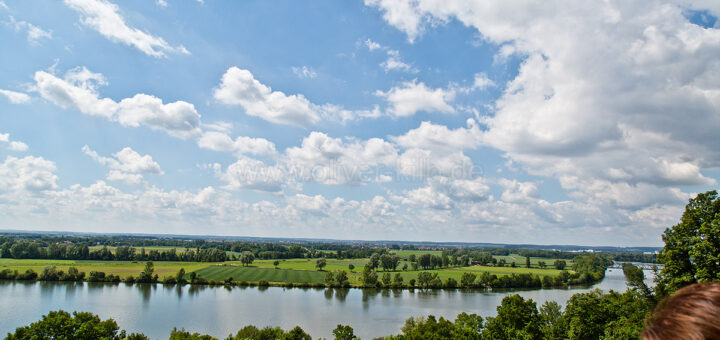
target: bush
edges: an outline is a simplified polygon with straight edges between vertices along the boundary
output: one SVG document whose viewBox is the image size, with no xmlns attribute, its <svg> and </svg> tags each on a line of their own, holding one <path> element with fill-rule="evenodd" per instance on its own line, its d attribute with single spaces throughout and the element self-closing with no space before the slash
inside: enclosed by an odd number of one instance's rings
<svg viewBox="0 0 720 340">
<path fill-rule="evenodd" d="M 269 282 L 266 280 L 261 280 L 258 282 L 258 286 L 264 287 L 269 286 Z"/>
</svg>

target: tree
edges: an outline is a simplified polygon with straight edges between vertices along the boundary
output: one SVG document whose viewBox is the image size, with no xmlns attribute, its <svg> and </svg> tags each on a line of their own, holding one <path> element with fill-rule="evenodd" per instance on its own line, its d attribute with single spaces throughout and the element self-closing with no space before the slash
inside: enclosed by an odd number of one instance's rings
<svg viewBox="0 0 720 340">
<path fill-rule="evenodd" d="M 554 301 L 547 301 L 541 306 L 539 310 L 540 330 L 544 339 L 563 339 L 564 337 L 563 326 L 561 322 L 562 313 L 560 305 Z"/>
<path fill-rule="evenodd" d="M 391 277 L 390 273 L 386 272 L 383 275 L 381 280 L 384 286 L 387 287 L 391 284 Z"/>
<path fill-rule="evenodd" d="M 657 285 L 656 290 L 661 297 L 669 294 L 687 285 L 698 282 L 717 281 L 720 277 L 720 200 L 716 191 L 708 191 L 690 199 L 678 224 L 666 229 L 662 237 L 665 245 L 658 255 L 658 261 L 665 265 L 656 279 Z"/>
<path fill-rule="evenodd" d="M 526 256 L 526 268 L 531 268 L 531 261 L 529 256 Z"/>
<path fill-rule="evenodd" d="M 273 266 L 277 269 L 280 263 L 278 260 L 276 260 L 273 262 Z"/>
<path fill-rule="evenodd" d="M 411 262 L 415 262 L 417 261 L 416 256 L 415 254 L 412 254 L 408 257 L 408 261 Z"/>
<path fill-rule="evenodd" d="M 380 257 L 377 253 L 373 253 L 370 258 L 369 260 L 369 264 L 371 269 L 375 269 L 378 268 Z"/>
<path fill-rule="evenodd" d="M 564 260 L 555 260 L 553 266 L 558 270 L 564 270 L 567 264 L 566 263 Z"/>
<path fill-rule="evenodd" d="M 143 283 L 149 283 L 156 282 L 157 280 L 157 275 L 153 276 L 154 270 L 154 265 L 152 261 L 148 261 L 145 265 L 144 269 L 140 274 L 137 279 L 136 282 Z M 92 277 L 92 271 L 90 274 L 91 274 Z"/>
<path fill-rule="evenodd" d="M 442 282 L 439 278 L 438 273 L 424 272 L 419 272 L 417 282 L 421 288 L 437 288 L 442 286 Z"/>
<path fill-rule="evenodd" d="M 348 265 L 349 270 L 352 272 L 354 269 L 355 267 L 352 263 Z"/>
<path fill-rule="evenodd" d="M 430 268 L 431 266 L 432 255 L 427 253 L 419 256 L 417 262 L 419 266 L 426 270 Z"/>
<path fill-rule="evenodd" d="M 643 294 L 646 298 L 655 299 L 651 289 L 646 285 L 644 281 L 645 277 L 642 269 L 630 263 L 623 263 L 622 268 L 628 284 L 632 288 L 630 289 L 636 290 Z"/>
<path fill-rule="evenodd" d="M 101 339 L 118 339 L 122 338 L 135 339 L 148 339 L 143 334 L 131 334 L 127 336 L 125 331 L 120 331 L 116 322 L 112 319 L 102 321 L 98 316 L 91 313 L 83 312 L 73 312 L 73 314 L 60 310 L 58 311 L 50 311 L 47 315 L 43 315 L 41 320 L 33 323 L 27 326 L 17 328 L 14 333 L 9 333 L 6 339 L 12 340 L 37 339 L 78 339 L 82 340 Z"/>
<path fill-rule="evenodd" d="M 333 339 L 338 340 L 351 340 L 356 339 L 358 338 L 354 335 L 354 331 L 352 327 L 345 325 L 338 324 L 336 328 L 332 332 L 335 338 Z"/>
<path fill-rule="evenodd" d="M 497 263 L 497 266 L 500 267 L 504 267 L 506 262 L 504 259 L 500 259 Z"/>
<path fill-rule="evenodd" d="M 380 258 L 380 265 L 384 268 L 382 269 L 386 271 L 389 269 L 395 270 L 396 269 L 398 264 L 399 264 L 400 259 L 399 257 L 395 255 L 383 254 Z"/>
<path fill-rule="evenodd" d="M 241 254 L 240 261 L 244 266 L 249 266 L 255 259 L 255 257 L 253 253 L 248 251 L 246 251 Z"/>
<path fill-rule="evenodd" d="M 468 272 L 464 272 L 461 278 L 461 283 L 462 287 L 472 287 L 476 278 L 476 274 Z"/>
<path fill-rule="evenodd" d="M 396 287 L 402 287 L 403 283 L 403 278 L 401 274 L 400 273 L 396 273 L 393 280 L 393 285 Z"/>
<path fill-rule="evenodd" d="M 384 254 L 380 256 L 380 266 L 384 269 L 382 270 L 386 271 L 391 268 L 392 262 L 391 257 L 392 256 L 388 254 Z"/>
<path fill-rule="evenodd" d="M 481 339 L 481 334 L 483 330 L 483 319 L 481 316 L 474 314 L 468 314 L 464 312 L 457 315 L 455 322 L 455 329 L 453 337 L 455 339 Z"/>
<path fill-rule="evenodd" d="M 545 269 L 547 264 L 546 263 L 545 261 L 538 261 L 538 264 L 541 269 Z"/>
<path fill-rule="evenodd" d="M 316 259 L 316 263 L 315 267 L 318 268 L 319 271 L 323 271 L 322 270 L 327 264 L 327 262 L 325 258 L 321 258 L 317 260 Z"/>
<path fill-rule="evenodd" d="M 370 265 L 366 265 L 363 270 L 363 272 L 361 278 L 362 281 L 365 286 L 374 286 L 377 284 L 378 280 L 377 273 L 373 270 L 372 269 Z"/>
<path fill-rule="evenodd" d="M 348 273 L 343 270 L 341 270 L 337 272 L 335 279 L 336 284 L 339 286 L 344 287 L 348 287 L 350 286 L 349 279 L 347 274 Z"/>
<path fill-rule="evenodd" d="M 326 285 L 330 287 L 334 285 L 335 283 L 335 277 L 333 273 L 328 271 L 325 277 L 325 281 Z"/>
<path fill-rule="evenodd" d="M 486 330 L 483 334 L 483 339 L 536 339 L 540 338 L 540 321 L 536 304 L 532 299 L 525 300 L 520 296 L 515 294 L 504 297 L 501 303 L 497 308 L 498 313 L 496 317 L 489 317 L 485 325 Z"/>
<path fill-rule="evenodd" d="M 408 267 L 408 265 L 409 264 L 405 263 L 402 268 L 403 271 L 407 271 Z"/>
<path fill-rule="evenodd" d="M 177 273 L 175 277 L 175 282 L 176 280 L 177 284 L 182 284 L 186 283 L 186 282 L 185 278 L 184 280 L 185 272 L 184 268 L 181 268 Z"/>
</svg>

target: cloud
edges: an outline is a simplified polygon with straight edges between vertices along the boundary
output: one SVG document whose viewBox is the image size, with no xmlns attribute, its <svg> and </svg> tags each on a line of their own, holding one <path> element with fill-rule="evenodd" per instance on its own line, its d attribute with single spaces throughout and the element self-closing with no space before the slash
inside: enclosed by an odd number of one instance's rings
<svg viewBox="0 0 720 340">
<path fill-rule="evenodd" d="M 23 158 L 19 158 L 8 156 L 3 163 L 0 163 L 0 191 L 15 192 L 25 192 L 34 193 L 57 188 L 57 182 L 58 178 L 54 173 L 56 168 L 54 163 L 41 157 L 27 156 Z"/>
<path fill-rule="evenodd" d="M 214 164 L 213 166 L 216 176 L 227 183 L 226 188 L 234 190 L 241 189 L 247 189 L 270 192 L 281 192 L 288 180 L 286 173 L 281 166 L 268 166 L 261 161 L 245 157 L 241 157 L 234 163 L 229 166 L 223 172 L 220 164 Z"/>
<path fill-rule="evenodd" d="M 173 136 L 185 139 L 200 136 L 200 117 L 193 104 L 181 101 L 164 104 L 161 99 L 151 95 L 141 94 L 116 102 L 109 98 L 100 98 L 97 92 L 98 87 L 106 84 L 104 77 L 98 73 L 92 73 L 84 67 L 79 67 L 67 72 L 63 80 L 45 71 L 37 71 L 34 76 L 35 83 L 35 90 L 45 99 L 63 108 L 74 108 L 87 115 L 99 116 L 126 126 L 134 127 L 145 126 L 155 130 L 162 130 Z"/>
<path fill-rule="evenodd" d="M 7 90 L 0 89 L 0 94 L 1 94 L 7 97 L 10 102 L 14 104 L 21 104 L 28 103 L 30 100 L 30 96 L 24 93 Z"/>
<path fill-rule="evenodd" d="M 162 38 L 150 34 L 133 27 L 127 25 L 124 18 L 119 12 L 119 7 L 112 3 L 102 0 L 64 0 L 65 4 L 81 14 L 81 22 L 85 25 L 95 30 L 113 42 L 119 42 L 136 48 L 146 54 L 155 57 L 166 57 L 168 53 L 174 53 L 189 54 L 188 50 L 181 45 L 176 47 L 171 46 Z"/>
<path fill-rule="evenodd" d="M 418 71 L 410 65 L 406 63 L 401 59 L 399 51 L 395 50 L 388 50 L 387 53 L 388 58 L 383 62 L 380 65 L 386 72 L 391 71 L 399 71 L 416 73 Z"/>
<path fill-rule="evenodd" d="M 214 92 L 214 98 L 227 105 L 238 105 L 242 106 L 246 114 L 260 118 L 274 123 L 304 126 L 317 123 L 321 118 L 313 108 L 312 104 L 302 95 L 286 95 L 282 92 L 276 91 L 256 80 L 250 71 L 231 66 L 222 77 L 221 84 Z"/>
<path fill-rule="evenodd" d="M 215 99 L 224 104 L 232 106 L 241 106 L 247 115 L 254 116 L 276 124 L 294 125 L 303 127 L 316 124 L 322 121 L 346 122 L 360 118 L 372 118 L 380 116 L 379 109 L 367 110 L 348 110 L 338 105 L 328 104 L 319 105 L 311 102 L 301 94 L 287 95 L 280 91 L 273 91 L 270 87 L 259 82 L 250 71 L 236 67 L 230 67 L 222 77 L 220 85 L 214 90 L 213 95 Z"/>
<path fill-rule="evenodd" d="M 364 41 L 365 46 L 370 50 L 368 51 L 372 51 L 383 48 L 384 47 L 380 44 L 376 42 L 375 42 L 368 38 L 368 39 Z"/>
<path fill-rule="evenodd" d="M 379 65 L 387 72 L 392 71 L 400 71 L 405 72 L 416 73 L 419 71 L 403 61 L 398 50 L 391 49 L 371 40 L 372 39 L 368 39 L 364 41 L 364 45 L 368 48 L 369 51 L 381 50 L 385 50 L 388 58 Z"/>
<path fill-rule="evenodd" d="M 295 75 L 299 78 L 316 78 L 317 74 L 313 69 L 306 66 L 301 66 L 303 67 L 292 67 L 292 70 Z"/>
<path fill-rule="evenodd" d="M 455 20 L 476 30 L 484 41 L 498 47 L 496 62 L 503 63 L 511 54 L 521 59 L 517 75 L 507 83 L 500 98 L 492 106 L 492 115 L 480 118 L 485 127 L 482 138 L 483 144 L 501 150 L 505 156 L 531 174 L 556 178 L 575 200 L 590 200 L 597 205 L 607 205 L 614 209 L 644 210 L 660 204 L 666 209 L 683 203 L 683 196 L 676 185 L 716 185 L 717 181 L 704 175 L 702 170 L 720 167 L 720 153 L 713 146 L 720 142 L 716 132 L 720 127 L 719 67 L 720 31 L 693 24 L 684 15 L 685 6 L 658 2 L 644 3 L 579 1 L 571 5 L 557 1 L 519 6 L 513 2 L 415 1 L 386 1 L 372 0 L 365 3 L 380 9 L 387 23 L 406 33 L 410 41 L 414 41 L 429 27 Z M 487 76 L 476 76 L 473 88 L 492 86 Z M 695 3 L 690 8 L 703 10 L 709 6 Z M 635 195 L 652 195 L 653 199 L 634 199 Z M 621 213 L 624 222 L 631 221 L 626 213 Z"/>
<path fill-rule="evenodd" d="M 300 147 L 288 147 L 282 160 L 289 172 L 302 181 L 329 184 L 357 184 L 375 180 L 381 168 L 394 166 L 397 159 L 397 150 L 392 144 L 382 139 L 374 138 L 362 141 L 351 140 L 345 141 L 338 138 L 333 138 L 322 132 L 313 132 L 303 140 Z"/>
<path fill-rule="evenodd" d="M 41 28 L 25 21 L 16 21 L 14 17 L 10 16 L 10 24 L 17 33 L 24 30 L 27 32 L 27 39 L 29 44 L 34 45 L 39 45 L 42 39 L 52 39 L 52 30 L 44 30 Z"/>
<path fill-rule="evenodd" d="M 378 90 L 375 94 L 380 97 L 384 97 L 390 105 L 388 112 L 392 115 L 398 117 L 405 117 L 413 115 L 419 111 L 449 113 L 455 112 L 455 109 L 448 103 L 453 101 L 455 97 L 455 90 L 435 89 L 427 87 L 424 83 L 414 80 L 409 82 L 403 82 L 401 86 L 392 88 L 386 92 Z"/>
<path fill-rule="evenodd" d="M 389 23 L 406 33 L 410 42 L 413 42 L 422 32 L 423 16 L 417 5 L 410 1 L 380 0 L 365 0 L 365 5 L 378 7 L 384 9 L 383 18 Z"/>
<path fill-rule="evenodd" d="M 239 154 L 272 155 L 276 153 L 275 144 L 263 138 L 255 138 L 240 136 L 233 140 L 226 133 L 212 131 L 208 131 L 203 133 L 201 138 L 197 142 L 199 147 L 216 151 L 220 151 L 233 152 Z"/>
<path fill-rule="evenodd" d="M 8 149 L 12 151 L 16 151 L 20 152 L 25 151 L 29 148 L 28 147 L 25 143 L 18 141 L 14 141 L 10 140 L 8 132 L 4 134 L 0 133 L 0 143 L 7 143 L 8 145 Z"/>
<path fill-rule="evenodd" d="M 156 0 L 156 4 L 161 7 L 167 7 L 168 5 L 168 3 L 164 0 Z"/>
<path fill-rule="evenodd" d="M 481 72 L 482 73 L 477 73 L 474 75 L 474 79 L 473 84 L 471 88 L 473 90 L 483 90 L 489 87 L 493 87 L 497 85 L 491 80 L 490 80 L 486 74 Z"/>
<path fill-rule="evenodd" d="M 435 124 L 426 121 L 421 123 L 418 128 L 407 131 L 404 135 L 392 138 L 397 144 L 406 148 L 419 148 L 437 150 L 452 150 L 473 149 L 482 144 L 482 133 L 477 123 L 472 119 L 467 119 L 468 128 L 461 127 L 454 130 L 449 129 L 447 126 Z"/>
<path fill-rule="evenodd" d="M 82 147 L 82 152 L 89 156 L 99 163 L 109 168 L 110 170 L 106 179 L 113 181 L 119 181 L 134 185 L 141 184 L 143 180 L 143 174 L 164 174 L 158 163 L 153 160 L 151 156 L 147 155 L 140 155 L 130 147 L 126 147 L 109 157 L 102 157 L 86 145 Z"/>
</svg>

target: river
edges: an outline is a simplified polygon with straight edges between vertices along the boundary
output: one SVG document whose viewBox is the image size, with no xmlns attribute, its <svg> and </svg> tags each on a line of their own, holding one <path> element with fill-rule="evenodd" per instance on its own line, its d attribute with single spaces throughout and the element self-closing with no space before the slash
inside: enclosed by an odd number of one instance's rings
<svg viewBox="0 0 720 340">
<path fill-rule="evenodd" d="M 80 310 L 98 314 L 102 319 L 111 318 L 116 320 L 121 328 L 133 332 L 141 332 L 154 339 L 167 339 L 172 328 L 176 327 L 222 338 L 249 324 L 260 327 L 279 326 L 287 330 L 298 325 L 314 337 L 332 338 L 332 330 L 340 323 L 353 326 L 356 335 L 364 339 L 398 333 L 408 317 L 432 314 L 452 319 L 461 312 L 476 313 L 484 317 L 495 315 L 497 307 L 504 296 L 515 293 L 534 300 L 539 306 L 546 301 L 553 300 L 564 306 L 571 295 L 595 289 L 625 291 L 627 287 L 621 269 L 608 269 L 603 281 L 589 288 L 496 291 L 434 290 L 312 289 L 287 289 L 276 287 L 262 288 L 254 287 L 238 288 L 187 286 L 140 285 L 44 282 L 31 283 L 0 281 L 1 306 L 0 311 L 0 334 L 4 335 L 18 327 L 38 320 L 50 310 L 62 309 L 68 311 Z M 650 282 L 652 271 L 644 271 Z"/>
</svg>

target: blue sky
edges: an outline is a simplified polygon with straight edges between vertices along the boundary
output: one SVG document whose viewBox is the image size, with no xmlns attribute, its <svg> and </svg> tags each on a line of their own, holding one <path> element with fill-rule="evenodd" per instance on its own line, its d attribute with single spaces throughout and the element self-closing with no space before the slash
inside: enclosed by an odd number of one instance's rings
<svg viewBox="0 0 720 340">
<path fill-rule="evenodd" d="M 663 229 L 677 223 L 687 200 L 695 193 L 717 188 L 719 173 L 720 81 L 720 31 L 716 20 L 720 7 L 711 2 L 541 3 L 438 1 L 316 1 L 310 2 L 132 1 L 76 0 L 31 2 L 3 0 L 0 7 L 0 228 L 14 229 L 372 239 L 602 245 L 659 245 Z"/>
</svg>

